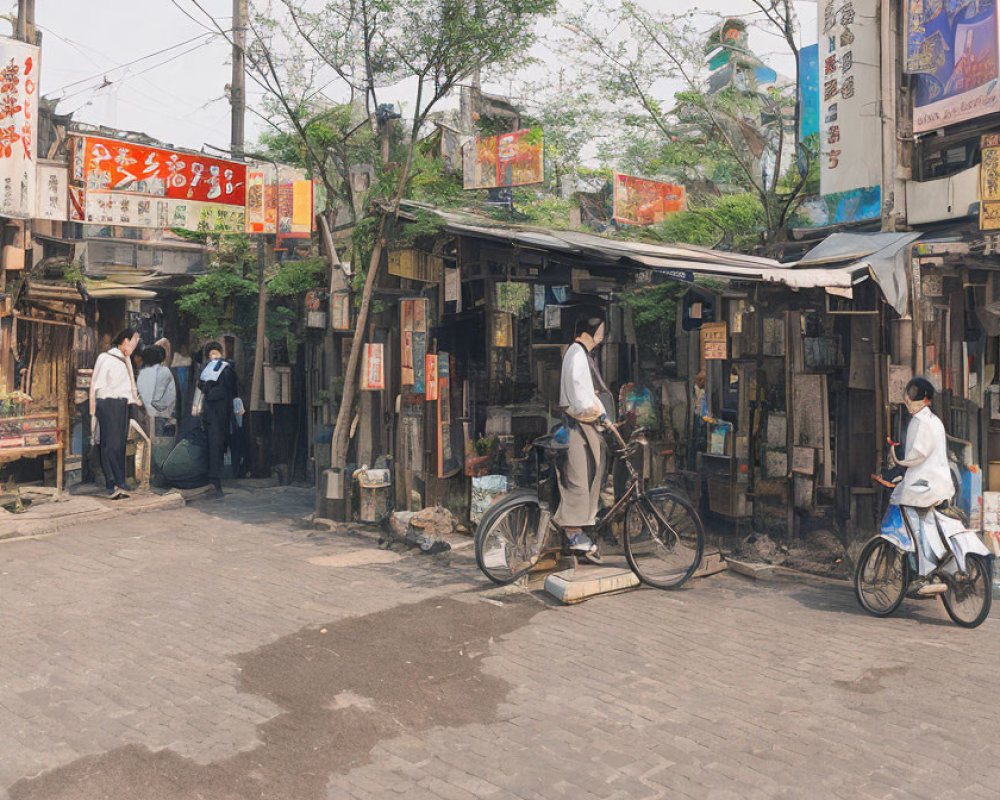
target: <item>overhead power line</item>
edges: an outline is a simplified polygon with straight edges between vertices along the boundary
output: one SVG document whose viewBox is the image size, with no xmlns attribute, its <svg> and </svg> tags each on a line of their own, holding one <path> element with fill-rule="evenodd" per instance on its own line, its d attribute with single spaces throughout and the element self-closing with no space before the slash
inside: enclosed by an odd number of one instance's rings
<svg viewBox="0 0 1000 800">
<path fill-rule="evenodd" d="M 207 32 L 148 54 L 133 60 L 106 70 L 91 76 L 68 83 L 54 90 L 55 93 L 62 92 L 71 87 L 103 78 L 109 73 L 132 66 L 199 40 L 203 40 L 199 46 L 206 44 L 211 40 L 207 37 L 214 38 L 217 34 L 213 32 Z"/>
<path fill-rule="evenodd" d="M 98 79 L 102 81 L 98 86 L 82 88 L 64 95 L 61 99 L 67 99 L 83 93 L 96 91 L 111 85 L 120 84 L 171 63 L 209 44 L 211 40 L 207 40 L 199 43 L 193 47 L 176 54 L 165 60 L 149 66 L 142 70 L 113 79 L 109 79 L 105 76 L 96 76 L 90 80 Z"/>
</svg>

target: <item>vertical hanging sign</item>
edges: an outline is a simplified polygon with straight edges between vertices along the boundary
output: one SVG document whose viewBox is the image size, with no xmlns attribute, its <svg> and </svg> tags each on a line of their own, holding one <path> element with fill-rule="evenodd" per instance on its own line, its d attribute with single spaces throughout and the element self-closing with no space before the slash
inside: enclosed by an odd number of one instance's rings
<svg viewBox="0 0 1000 800">
<path fill-rule="evenodd" d="M 980 208 L 979 229 L 985 231 L 995 231 L 1000 229 L 1000 134 L 988 134 L 981 137 L 980 194 Z"/>
<path fill-rule="evenodd" d="M 819 6 L 820 166 L 821 193 L 826 207 L 827 224 L 831 224 L 880 218 L 881 213 L 881 147 L 872 145 L 881 141 L 880 94 L 880 54 L 876 0 L 820 0 Z"/>
<path fill-rule="evenodd" d="M 36 135 L 38 100 L 39 48 L 10 38 L 0 38 L 0 182 L 0 216 L 23 219 L 33 218 L 36 202 Z"/>
<path fill-rule="evenodd" d="M 423 394 L 425 390 L 425 357 L 427 346 L 428 314 L 428 302 L 426 298 L 411 298 L 400 301 L 401 323 L 400 327 L 401 343 L 401 386 L 412 387 L 411 391 L 415 394 Z"/>
<path fill-rule="evenodd" d="M 429 353 L 425 357 L 425 398 L 428 402 L 438 400 L 438 355 Z"/>
<path fill-rule="evenodd" d="M 383 344 L 379 343 L 365 343 L 363 351 L 362 377 L 361 390 L 372 391 L 385 389 L 384 361 Z"/>
</svg>

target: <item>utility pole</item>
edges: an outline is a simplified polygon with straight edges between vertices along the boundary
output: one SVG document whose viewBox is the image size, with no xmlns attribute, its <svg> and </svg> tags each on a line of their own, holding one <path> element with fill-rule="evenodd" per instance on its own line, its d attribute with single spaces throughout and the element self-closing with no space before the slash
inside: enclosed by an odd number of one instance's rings
<svg viewBox="0 0 1000 800">
<path fill-rule="evenodd" d="M 15 28 L 15 38 L 31 44 L 35 44 L 35 24 L 34 20 L 35 0 L 18 0 L 18 9 L 17 20 Z"/>
<path fill-rule="evenodd" d="M 234 159 L 241 161 L 244 157 L 244 129 L 246 96 L 245 87 L 245 58 L 247 23 L 247 9 L 246 0 L 233 0 L 233 34 L 232 74 L 230 94 L 231 108 L 231 154 Z"/>
</svg>

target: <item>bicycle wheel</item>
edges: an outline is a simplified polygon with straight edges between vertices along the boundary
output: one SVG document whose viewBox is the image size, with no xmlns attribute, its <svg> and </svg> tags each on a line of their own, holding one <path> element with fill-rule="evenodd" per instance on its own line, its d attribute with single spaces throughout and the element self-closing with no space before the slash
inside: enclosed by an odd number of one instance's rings
<svg viewBox="0 0 1000 800">
<path fill-rule="evenodd" d="M 536 563 L 548 538 L 547 531 L 540 539 L 538 532 L 541 509 L 538 496 L 531 492 L 515 492 L 499 500 L 488 509 L 477 527 L 475 538 L 475 554 L 478 567 L 492 581 L 501 585 L 509 584 L 525 573 Z"/>
<path fill-rule="evenodd" d="M 700 518 L 688 499 L 665 489 L 647 491 L 638 496 L 629 506 L 626 512 L 624 530 L 624 550 L 629 565 L 640 581 L 655 588 L 666 589 L 678 588 L 688 580 L 700 564 L 704 548 L 704 530 Z"/>
<path fill-rule="evenodd" d="M 970 628 L 977 627 L 986 619 L 990 611 L 992 602 L 992 560 L 979 554 L 968 554 L 966 558 L 966 573 L 952 576 L 942 576 L 949 589 L 941 597 L 945 608 L 952 621 L 961 626 Z"/>
<path fill-rule="evenodd" d="M 860 605 L 869 613 L 876 616 L 888 616 L 898 608 L 904 598 L 910 579 L 910 565 L 908 555 L 877 535 L 864 546 L 858 560 L 854 578 L 855 593 Z"/>
</svg>

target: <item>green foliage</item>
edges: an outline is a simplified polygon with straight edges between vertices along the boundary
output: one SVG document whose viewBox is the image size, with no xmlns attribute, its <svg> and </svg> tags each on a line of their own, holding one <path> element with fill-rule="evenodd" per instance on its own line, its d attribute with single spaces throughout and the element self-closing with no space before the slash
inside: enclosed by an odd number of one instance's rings
<svg viewBox="0 0 1000 800">
<path fill-rule="evenodd" d="M 425 152 L 419 147 L 414 153 L 409 184 L 406 198 L 443 208 L 459 208 L 469 200 L 463 187 L 463 179 L 460 171 L 449 170 L 443 160 Z"/>
<path fill-rule="evenodd" d="M 507 281 L 496 283 L 496 309 L 513 314 L 519 317 L 525 317 L 531 313 L 533 299 L 533 288 L 531 284 L 524 282 Z"/>
<path fill-rule="evenodd" d="M 251 254 L 249 238 L 245 236 L 226 236 L 220 238 L 219 244 L 207 274 L 199 276 L 191 283 L 179 290 L 178 309 L 188 317 L 191 323 L 191 336 L 196 339 L 215 337 L 235 331 L 245 335 L 253 319 L 247 300 L 258 295 L 257 281 L 247 277 L 248 272 L 256 267 L 256 253 Z"/>
<path fill-rule="evenodd" d="M 62 273 L 62 279 L 67 283 L 71 285 L 75 285 L 79 282 L 85 282 L 85 276 L 80 264 L 75 261 L 70 261 L 66 263 Z"/>
<path fill-rule="evenodd" d="M 756 194 L 744 193 L 714 197 L 701 206 L 690 206 L 688 210 L 670 214 L 660 224 L 646 228 L 624 228 L 618 235 L 623 238 L 682 243 L 740 251 L 753 251 L 760 247 L 766 228 L 764 211 L 759 198 Z"/>
<path fill-rule="evenodd" d="M 662 363 L 674 359 L 675 326 L 680 300 L 690 287 L 686 284 L 672 281 L 667 283 L 634 289 L 619 296 L 621 303 L 632 311 L 637 337 L 641 348 L 654 356 L 654 360 Z"/>
<path fill-rule="evenodd" d="M 706 197 L 711 189 L 756 194 L 765 242 L 780 239 L 797 202 L 798 182 L 773 173 L 773 163 L 785 161 L 791 155 L 781 144 L 791 131 L 796 99 L 794 87 L 760 87 L 751 68 L 757 63 L 752 53 L 731 62 L 741 70 L 730 87 L 712 92 L 708 84 L 705 60 L 706 37 L 699 31 L 694 11 L 671 12 L 632 0 L 595 0 L 585 11 L 567 15 L 565 27 L 572 35 L 563 40 L 563 54 L 576 71 L 577 91 L 607 98 L 613 134 L 597 141 L 600 157 L 627 172 L 684 183 L 690 188 L 689 198 L 696 203 L 710 205 Z M 715 239 L 736 241 L 743 235 L 697 219 L 683 217 L 670 223 L 668 235 L 707 241 Z M 793 41 L 798 26 L 793 6 L 783 1 L 763 14 L 768 25 L 786 41 Z M 663 87 L 672 83 L 683 88 L 671 97 L 664 97 Z M 691 211 L 713 216 L 714 208 L 695 208 Z"/>
<path fill-rule="evenodd" d="M 323 287 L 329 272 L 329 262 L 324 258 L 319 257 L 286 262 L 280 264 L 277 273 L 266 283 L 270 296 L 281 297 L 295 296 L 310 290 Z"/>
<path fill-rule="evenodd" d="M 637 330 L 657 325 L 672 326 L 676 320 L 678 302 L 690 287 L 680 282 L 669 282 L 663 284 L 635 289 L 618 296 L 623 305 L 631 309 Z"/>
</svg>

